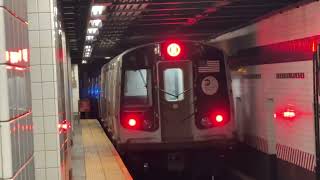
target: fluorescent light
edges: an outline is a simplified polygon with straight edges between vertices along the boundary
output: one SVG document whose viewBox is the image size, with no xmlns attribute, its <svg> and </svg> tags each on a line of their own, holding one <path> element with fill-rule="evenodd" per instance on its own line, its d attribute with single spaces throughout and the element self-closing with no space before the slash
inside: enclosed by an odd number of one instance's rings
<svg viewBox="0 0 320 180">
<path fill-rule="evenodd" d="M 86 35 L 86 40 L 91 41 L 95 38 L 93 37 L 95 36 L 89 35 L 87 37 Z"/>
<path fill-rule="evenodd" d="M 87 33 L 90 34 L 97 34 L 98 32 L 98 28 L 88 28 Z"/>
<path fill-rule="evenodd" d="M 85 48 L 86 49 L 91 49 L 91 46 L 90 45 L 86 45 Z"/>
<path fill-rule="evenodd" d="M 106 7 L 105 6 L 95 5 L 96 6 L 92 6 L 91 11 L 91 15 L 94 16 L 100 16 L 102 14 Z"/>
<path fill-rule="evenodd" d="M 86 60 L 82 60 L 82 64 L 87 64 L 87 61 Z"/>
<path fill-rule="evenodd" d="M 97 27 L 97 28 L 102 26 L 102 20 L 100 19 L 93 19 L 95 20 L 90 20 L 89 23 L 91 27 Z"/>
<path fill-rule="evenodd" d="M 112 58 L 108 56 L 106 57 L 104 58 L 106 59 L 110 59 Z"/>
</svg>

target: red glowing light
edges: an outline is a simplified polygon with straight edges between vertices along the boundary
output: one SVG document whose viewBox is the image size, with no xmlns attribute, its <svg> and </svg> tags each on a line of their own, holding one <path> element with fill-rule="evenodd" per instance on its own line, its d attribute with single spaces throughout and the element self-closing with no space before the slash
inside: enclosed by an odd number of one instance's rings
<svg viewBox="0 0 320 180">
<path fill-rule="evenodd" d="M 6 51 L 5 54 L 6 61 L 11 63 L 12 64 L 16 64 L 23 61 L 26 62 L 30 61 L 29 60 L 29 54 L 28 49 L 20 49 L 16 51 Z"/>
<path fill-rule="evenodd" d="M 217 115 L 215 119 L 216 121 L 216 122 L 220 123 L 223 122 L 223 116 L 221 115 Z"/>
<path fill-rule="evenodd" d="M 168 55 L 172 56 L 170 57 L 175 57 L 179 56 L 181 52 L 181 48 L 179 44 L 175 43 L 172 43 L 168 45 L 167 50 Z"/>
<path fill-rule="evenodd" d="M 12 66 L 5 66 L 7 67 L 5 68 L 10 70 L 15 68 Z"/>
<path fill-rule="evenodd" d="M 316 46 L 315 42 L 312 42 L 312 52 L 316 52 Z"/>
<path fill-rule="evenodd" d="M 128 120 L 128 125 L 132 127 L 136 126 L 137 122 L 135 119 L 132 118 Z"/>
<path fill-rule="evenodd" d="M 294 106 L 290 105 L 288 105 L 288 106 L 282 109 L 281 109 L 274 113 L 274 117 L 275 119 L 292 120 L 296 119 L 297 117 L 301 115 L 301 112 L 297 111 L 297 110 Z"/>
<path fill-rule="evenodd" d="M 26 68 L 16 67 L 14 68 L 19 71 L 24 71 L 25 69 Z"/>
<path fill-rule="evenodd" d="M 28 49 L 23 49 L 22 52 L 22 59 L 25 61 L 23 62 L 28 62 L 29 52 L 28 54 Z"/>
<path fill-rule="evenodd" d="M 69 121 L 66 120 L 62 121 L 62 122 L 58 124 L 58 129 L 60 133 L 67 132 L 70 128 L 71 130 L 71 123 Z"/>
<path fill-rule="evenodd" d="M 22 57 L 21 59 L 22 55 L 21 57 L 21 50 L 17 51 L 19 52 L 13 52 L 15 51 L 10 52 L 10 62 L 13 64 L 15 64 L 21 61 Z"/>
<path fill-rule="evenodd" d="M 292 118 L 296 117 L 296 113 L 292 111 L 287 111 L 283 112 L 283 117 L 286 118 Z"/>
</svg>

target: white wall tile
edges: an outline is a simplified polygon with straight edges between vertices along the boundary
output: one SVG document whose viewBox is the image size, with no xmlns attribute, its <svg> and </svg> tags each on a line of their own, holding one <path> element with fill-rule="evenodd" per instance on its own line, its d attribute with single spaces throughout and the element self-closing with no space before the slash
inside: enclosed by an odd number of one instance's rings
<svg viewBox="0 0 320 180">
<path fill-rule="evenodd" d="M 32 83 L 31 85 L 32 99 L 42 99 L 43 95 L 42 97 L 42 84 L 37 82 L 38 83 Z"/>
<path fill-rule="evenodd" d="M 50 82 L 54 81 L 54 76 L 53 78 L 54 74 L 53 69 L 53 65 L 41 65 L 42 75 L 42 81 L 45 82 Z"/>
<path fill-rule="evenodd" d="M 28 9 L 28 13 L 33 12 L 38 12 L 38 0 L 27 0 L 28 5 L 27 3 Z M 39 0 L 41 1 L 43 0 Z"/>
<path fill-rule="evenodd" d="M 51 32 L 53 31 L 49 30 L 41 30 L 40 33 L 40 47 L 52 47 L 52 34 Z"/>
<path fill-rule="evenodd" d="M 48 150 L 56 150 L 60 149 L 58 147 L 57 139 L 58 137 L 56 133 L 54 134 L 45 134 L 45 149 Z"/>
<path fill-rule="evenodd" d="M 39 12 L 49 12 L 53 11 L 51 9 L 51 5 L 50 0 L 39 0 L 38 4 Z"/>
<path fill-rule="evenodd" d="M 59 172 L 58 168 L 47 168 L 46 171 L 47 179 L 45 180 L 59 180 Z"/>
<path fill-rule="evenodd" d="M 46 99 L 51 99 L 55 98 L 55 87 L 54 82 L 46 82 L 42 84 L 43 94 L 43 98 Z"/>
<path fill-rule="evenodd" d="M 40 45 L 40 35 L 39 31 L 29 31 L 29 45 L 32 47 L 39 47 Z M 51 39 L 51 36 L 50 37 Z"/>
<path fill-rule="evenodd" d="M 38 116 L 43 116 L 43 104 L 42 100 L 32 100 L 32 107 L 33 117 Z"/>
<path fill-rule="evenodd" d="M 43 117 L 39 116 L 41 117 L 33 117 L 34 128 L 34 132 L 35 134 L 44 133 L 44 121 Z"/>
<path fill-rule="evenodd" d="M 28 16 L 28 26 L 29 30 L 39 30 L 39 18 L 38 13 L 29 13 Z"/>
<path fill-rule="evenodd" d="M 53 64 L 53 53 L 54 49 L 52 48 L 41 48 L 41 64 Z"/>
<path fill-rule="evenodd" d="M 44 116 L 52 116 L 56 114 L 56 109 L 55 100 L 53 99 L 44 99 L 43 102 L 43 110 Z"/>
<path fill-rule="evenodd" d="M 33 65 L 40 65 L 40 48 L 30 48 L 30 64 Z"/>
<path fill-rule="evenodd" d="M 44 162 L 46 162 L 45 151 L 36 151 L 34 154 L 35 169 L 36 168 L 45 168 L 46 163 Z"/>
<path fill-rule="evenodd" d="M 45 180 L 46 178 L 46 169 L 35 169 L 35 177 L 36 179 L 34 180 Z"/>
<path fill-rule="evenodd" d="M 57 126 L 58 122 L 57 121 L 57 117 L 55 116 L 46 116 L 48 117 L 44 117 L 44 125 L 45 133 L 55 133 L 59 132 L 57 130 Z"/>
<path fill-rule="evenodd" d="M 39 13 L 39 27 L 42 31 L 43 30 L 53 29 L 51 21 L 51 13 Z"/>
<path fill-rule="evenodd" d="M 47 168 L 54 167 L 58 167 L 58 152 L 56 151 L 47 151 L 45 152 L 46 156 L 46 166 Z"/>
<path fill-rule="evenodd" d="M 35 141 L 34 146 L 34 150 L 37 151 L 44 151 L 45 149 L 44 134 L 34 134 L 34 143 Z"/>
<path fill-rule="evenodd" d="M 40 82 L 42 81 L 41 74 L 41 69 L 39 65 L 35 66 L 31 66 L 31 82 Z"/>
</svg>

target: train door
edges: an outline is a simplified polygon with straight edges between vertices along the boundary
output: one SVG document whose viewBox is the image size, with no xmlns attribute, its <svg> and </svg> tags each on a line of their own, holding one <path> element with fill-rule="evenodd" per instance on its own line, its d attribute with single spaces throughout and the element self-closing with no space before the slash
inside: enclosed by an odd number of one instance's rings
<svg viewBox="0 0 320 180">
<path fill-rule="evenodd" d="M 158 100 L 159 104 L 159 111 L 161 122 L 161 126 L 162 140 L 167 142 L 172 141 L 180 141 L 189 140 L 193 138 L 192 133 L 192 123 L 194 123 L 194 119 L 193 86 L 193 80 L 192 61 L 162 61 L 157 64 L 157 71 L 158 81 L 157 79 L 159 94 Z"/>
</svg>

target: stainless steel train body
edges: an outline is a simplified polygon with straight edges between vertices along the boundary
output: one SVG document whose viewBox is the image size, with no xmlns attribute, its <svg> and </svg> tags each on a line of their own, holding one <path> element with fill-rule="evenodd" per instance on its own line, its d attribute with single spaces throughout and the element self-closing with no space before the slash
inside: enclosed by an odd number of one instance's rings
<svg viewBox="0 0 320 180">
<path fill-rule="evenodd" d="M 235 126 L 233 114 L 233 107 L 230 83 L 229 72 L 223 52 L 213 47 L 198 42 L 180 41 L 168 41 L 144 45 L 128 50 L 116 57 L 102 68 L 101 75 L 100 109 L 102 121 L 110 136 L 120 151 L 143 151 L 155 149 L 162 150 L 192 149 L 206 147 L 226 147 L 234 142 L 235 134 Z"/>
</svg>

